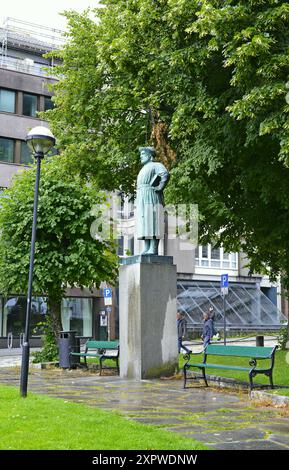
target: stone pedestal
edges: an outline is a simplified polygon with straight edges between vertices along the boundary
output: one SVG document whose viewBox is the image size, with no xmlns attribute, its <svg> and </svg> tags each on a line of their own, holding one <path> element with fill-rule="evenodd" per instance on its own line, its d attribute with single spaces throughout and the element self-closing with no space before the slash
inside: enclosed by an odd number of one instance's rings
<svg viewBox="0 0 289 470">
<path fill-rule="evenodd" d="M 119 286 L 120 340 L 120 377 L 125 378 L 131 378 L 139 380 L 149 378 L 172 375 L 176 370 L 178 362 L 177 330 L 176 321 L 176 291 L 177 287 L 176 276 L 176 267 L 173 263 L 173 257 L 152 255 L 139 255 L 123 259 L 120 267 Z"/>
</svg>

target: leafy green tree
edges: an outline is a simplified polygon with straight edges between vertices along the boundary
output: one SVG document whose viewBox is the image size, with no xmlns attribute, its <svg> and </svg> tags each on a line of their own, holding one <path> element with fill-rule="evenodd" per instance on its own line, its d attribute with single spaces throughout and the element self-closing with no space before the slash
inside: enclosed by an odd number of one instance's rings
<svg viewBox="0 0 289 470">
<path fill-rule="evenodd" d="M 92 238 L 90 231 L 96 212 L 93 208 L 105 204 L 105 195 L 90 184 L 84 184 L 80 177 L 71 175 L 61 169 L 61 157 L 54 157 L 42 164 L 39 195 L 38 216 L 33 286 L 33 295 L 48 295 L 50 323 L 56 339 L 61 329 L 61 301 L 65 294 L 67 287 L 99 287 L 101 281 L 114 282 L 117 272 L 117 259 L 113 240 L 104 240 Z M 35 166 L 15 176 L 10 188 L 5 190 L 1 197 L 0 214 L 0 292 L 5 294 L 12 293 L 19 294 L 27 292 L 28 283 L 29 261 L 35 175 Z"/>
<path fill-rule="evenodd" d="M 246 250 L 251 260 L 251 270 L 262 271 L 269 265 L 272 278 L 282 271 L 287 281 L 289 270 L 289 168 L 289 107 L 285 100 L 287 82 L 289 75 L 289 3 L 277 0 L 105 0 L 105 8 L 94 10 L 100 21 L 92 21 L 87 14 L 67 13 L 69 25 L 68 44 L 57 54 L 63 62 L 59 69 L 59 81 L 55 87 L 56 108 L 46 114 L 64 151 L 66 165 L 74 171 L 94 176 L 100 187 L 108 189 L 121 188 L 126 191 L 133 191 L 137 165 L 137 146 L 148 142 L 156 145 L 160 159 L 170 168 L 172 177 L 167 190 L 167 201 L 175 203 L 192 202 L 199 204 L 201 242 L 210 241 L 214 238 L 228 250 Z"/>
</svg>

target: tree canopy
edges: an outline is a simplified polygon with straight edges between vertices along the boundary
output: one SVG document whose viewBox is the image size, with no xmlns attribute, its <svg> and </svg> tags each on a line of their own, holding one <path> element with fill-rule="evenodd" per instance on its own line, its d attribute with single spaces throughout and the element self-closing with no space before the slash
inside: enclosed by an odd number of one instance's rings
<svg viewBox="0 0 289 470">
<path fill-rule="evenodd" d="M 157 147 L 159 158 L 171 171 L 171 180 L 167 190 L 167 201 L 174 203 L 192 202 L 199 204 L 201 241 L 216 239 L 228 250 L 244 249 L 250 257 L 252 270 L 259 271 L 268 264 L 272 276 L 282 271 L 289 274 L 289 132 L 289 107 L 285 100 L 289 69 L 289 3 L 276 0 L 104 0 L 105 8 L 94 10 L 99 22 L 90 19 L 88 14 L 67 13 L 69 25 L 68 41 L 63 50 L 56 53 L 62 61 L 59 71 L 59 81 L 55 87 L 56 108 L 46 113 L 64 151 L 66 164 L 81 175 L 92 175 L 99 186 L 109 190 L 119 188 L 132 193 L 138 164 L 137 147 L 149 142 Z"/>
<path fill-rule="evenodd" d="M 101 281 L 113 282 L 117 274 L 117 259 L 113 240 L 100 240 L 93 239 L 90 233 L 91 226 L 95 219 L 93 208 L 96 204 L 104 204 L 105 195 L 97 190 L 93 185 L 84 184 L 80 177 L 70 175 L 63 171 L 58 160 L 62 157 L 55 157 L 50 161 L 45 162 L 42 167 L 39 194 L 37 233 L 36 241 L 33 286 L 34 295 L 48 294 L 50 305 L 50 311 L 54 320 L 55 336 L 61 325 L 60 316 L 60 302 L 65 293 L 67 287 L 99 287 Z M 0 292 L 22 294 L 27 291 L 28 283 L 29 262 L 33 209 L 35 174 L 34 167 L 15 176 L 11 186 L 2 193 L 0 207 Z"/>
</svg>

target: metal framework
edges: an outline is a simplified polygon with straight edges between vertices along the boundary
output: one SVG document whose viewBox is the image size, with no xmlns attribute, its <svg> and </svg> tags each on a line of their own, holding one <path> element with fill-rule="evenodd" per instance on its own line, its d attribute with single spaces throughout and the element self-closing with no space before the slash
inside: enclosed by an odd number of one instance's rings
<svg viewBox="0 0 289 470">
<path fill-rule="evenodd" d="M 47 71 L 42 71 L 42 64 L 47 66 L 47 62 L 41 57 L 46 53 L 59 48 L 64 44 L 64 39 L 63 32 L 59 30 L 13 18 L 7 16 L 0 28 L 0 66 L 6 68 L 32 74 L 43 75 L 48 75 Z M 38 57 L 38 61 L 34 63 L 34 60 L 23 57 L 23 52 Z"/>
<path fill-rule="evenodd" d="M 287 319 L 279 309 L 268 299 L 263 292 L 254 285 L 236 284 L 230 284 L 228 294 L 226 297 L 226 324 L 229 329 L 237 328 L 248 329 L 263 329 L 278 328 L 287 323 Z M 203 323 L 203 313 L 208 311 L 209 307 L 214 307 L 215 315 L 214 320 L 217 327 L 222 328 L 224 323 L 223 306 L 223 300 L 220 289 L 216 283 L 211 282 L 183 281 L 178 281 L 178 287 L 177 302 L 178 308 L 182 309 L 186 314 L 189 328 L 201 328 Z"/>
</svg>

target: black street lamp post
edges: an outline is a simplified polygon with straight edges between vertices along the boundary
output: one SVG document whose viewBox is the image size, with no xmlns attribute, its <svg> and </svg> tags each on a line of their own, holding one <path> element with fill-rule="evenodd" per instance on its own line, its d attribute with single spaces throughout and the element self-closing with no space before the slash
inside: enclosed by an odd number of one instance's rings
<svg viewBox="0 0 289 470">
<path fill-rule="evenodd" d="M 40 175 L 41 161 L 47 153 L 55 144 L 55 138 L 49 129 L 40 126 L 32 129 L 27 135 L 26 140 L 28 146 L 34 155 L 37 164 L 36 173 L 36 177 L 34 195 L 33 221 L 32 228 L 30 258 L 29 272 L 26 316 L 24 338 L 22 348 L 21 379 L 20 377 L 20 393 L 22 397 L 27 397 L 27 391 L 29 364 L 30 344 L 29 346 L 30 327 L 31 307 L 33 283 L 33 277 L 34 261 L 36 236 L 37 218 L 38 198 Z"/>
</svg>

